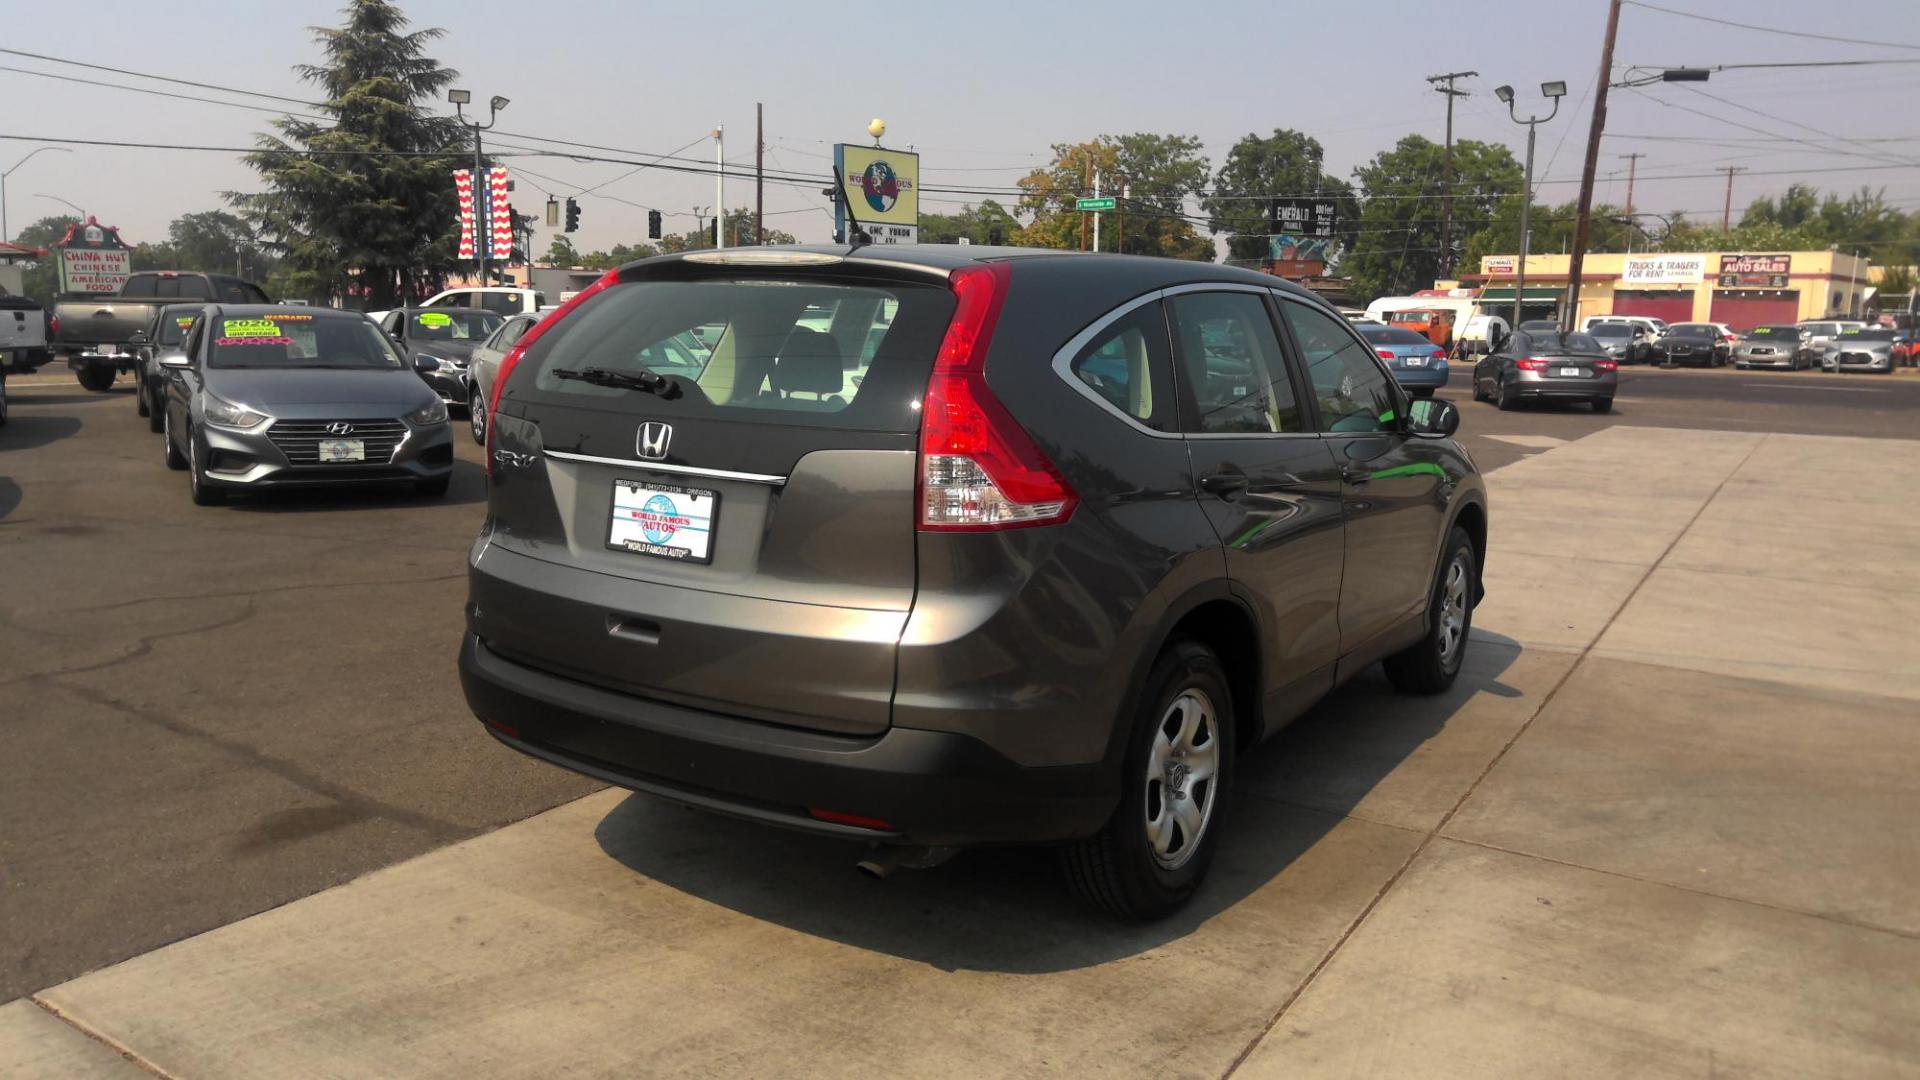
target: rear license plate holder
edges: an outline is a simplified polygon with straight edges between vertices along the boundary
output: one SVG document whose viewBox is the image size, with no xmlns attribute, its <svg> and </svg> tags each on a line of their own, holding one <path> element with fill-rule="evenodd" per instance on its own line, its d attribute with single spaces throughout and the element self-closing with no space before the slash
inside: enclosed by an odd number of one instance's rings
<svg viewBox="0 0 1920 1080">
<path fill-rule="evenodd" d="M 1561 377 L 1584 377 L 1584 372 L 1578 367 L 1564 366 L 1557 369 L 1557 375 Z"/>
<path fill-rule="evenodd" d="M 616 477 L 611 486 L 607 547 L 614 550 L 703 565 L 712 563 L 720 492 Z"/>
<path fill-rule="evenodd" d="M 358 439 L 321 439 L 316 443 L 317 460 L 321 464 L 357 463 L 366 461 L 365 441 Z"/>
</svg>

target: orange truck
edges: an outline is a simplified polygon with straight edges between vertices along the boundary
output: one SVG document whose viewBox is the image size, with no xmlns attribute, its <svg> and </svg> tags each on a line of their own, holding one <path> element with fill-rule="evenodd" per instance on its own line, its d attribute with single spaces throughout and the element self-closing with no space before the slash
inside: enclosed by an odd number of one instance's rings
<svg viewBox="0 0 1920 1080">
<path fill-rule="evenodd" d="M 1456 315 L 1452 311 L 1443 309 L 1414 309 L 1390 312 L 1387 316 L 1391 325 L 1421 334 L 1441 349 L 1451 350 Z"/>
</svg>

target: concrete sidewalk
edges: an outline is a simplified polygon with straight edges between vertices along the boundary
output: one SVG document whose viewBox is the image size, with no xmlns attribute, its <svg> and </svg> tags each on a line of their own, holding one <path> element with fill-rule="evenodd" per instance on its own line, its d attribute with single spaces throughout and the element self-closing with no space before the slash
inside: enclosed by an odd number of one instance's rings
<svg viewBox="0 0 1920 1080">
<path fill-rule="evenodd" d="M 1156 927 L 1119 926 L 1090 916 L 1064 895 L 1043 852 L 974 852 L 937 870 L 875 884 L 851 873 L 853 850 L 606 792 L 0 1007 L 0 1074 L 217 1077 L 671 1075 L 1345 1075 L 1920 1076 L 1920 720 L 1920 682 L 1909 636 L 1920 615 L 1914 532 L 1920 478 L 1886 462 L 1888 442 L 1614 427 L 1493 473 L 1493 552 L 1468 670 L 1453 691 L 1434 700 L 1396 697 L 1376 675 L 1361 679 L 1244 761 L 1229 841 L 1193 909 Z"/>
</svg>

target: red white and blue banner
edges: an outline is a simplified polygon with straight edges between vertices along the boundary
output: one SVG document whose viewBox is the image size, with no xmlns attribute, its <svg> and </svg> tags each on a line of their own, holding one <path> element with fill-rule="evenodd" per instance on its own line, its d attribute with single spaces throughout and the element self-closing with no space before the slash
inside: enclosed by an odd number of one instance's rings
<svg viewBox="0 0 1920 1080">
<path fill-rule="evenodd" d="M 513 256 L 513 216 L 508 193 L 508 170 L 500 165 L 489 169 L 490 198 L 489 203 L 491 247 L 490 257 L 497 260 L 507 260 Z"/>
<path fill-rule="evenodd" d="M 457 257 L 461 259 L 474 259 L 476 254 L 475 239 L 475 205 L 472 172 L 461 168 L 452 172 L 457 196 L 457 211 L 460 230 Z"/>
</svg>

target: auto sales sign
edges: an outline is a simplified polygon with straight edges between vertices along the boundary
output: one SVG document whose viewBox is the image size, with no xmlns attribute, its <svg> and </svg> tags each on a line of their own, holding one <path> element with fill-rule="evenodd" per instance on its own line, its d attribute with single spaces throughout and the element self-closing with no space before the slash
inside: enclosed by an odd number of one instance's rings
<svg viewBox="0 0 1920 1080">
<path fill-rule="evenodd" d="M 1786 254 L 1727 254 L 1721 256 L 1718 285 L 1724 288 L 1752 287 L 1781 289 L 1787 287 L 1791 273 L 1791 256 Z"/>
<path fill-rule="evenodd" d="M 132 250 L 121 240 L 115 227 L 101 226 L 90 216 L 84 224 L 75 222 L 52 248 L 58 254 L 59 288 L 61 292 L 96 293 L 106 294 L 117 293 L 129 276 Z"/>
</svg>

